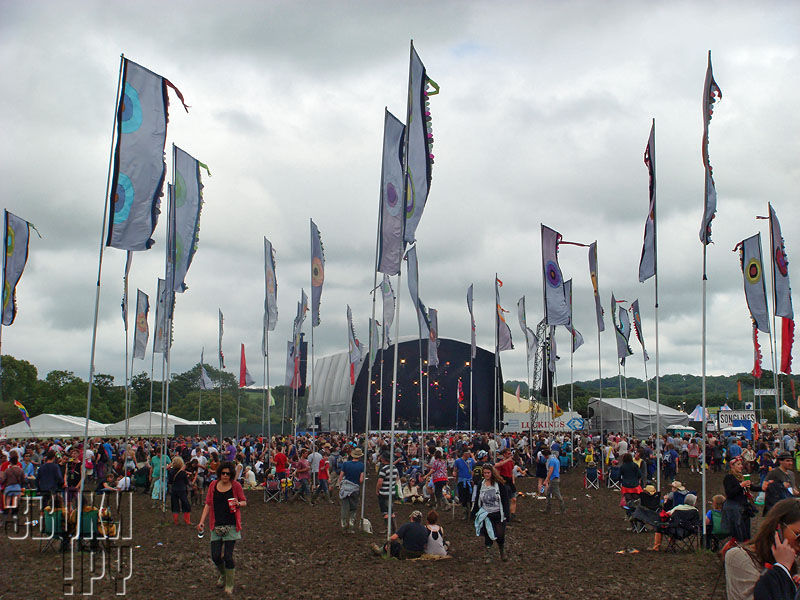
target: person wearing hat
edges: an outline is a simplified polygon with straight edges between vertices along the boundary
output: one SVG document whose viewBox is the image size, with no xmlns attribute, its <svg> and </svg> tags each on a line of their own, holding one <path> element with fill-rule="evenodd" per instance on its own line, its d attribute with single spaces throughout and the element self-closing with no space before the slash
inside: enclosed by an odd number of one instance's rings
<svg viewBox="0 0 800 600">
<path fill-rule="evenodd" d="M 683 503 L 685 501 L 686 489 L 680 481 L 674 480 L 671 484 L 671 491 L 664 496 L 664 504 L 665 510 L 669 510 L 673 507 Z"/>
<path fill-rule="evenodd" d="M 339 495 L 341 503 L 340 521 L 342 532 L 355 533 L 355 517 L 359 502 L 360 494 L 360 485 L 364 480 L 364 465 L 361 461 L 364 455 L 362 449 L 357 447 L 351 451 L 347 461 L 343 463 L 339 477 Z"/>
<path fill-rule="evenodd" d="M 656 487 L 650 484 L 645 487 L 640 495 L 640 505 L 650 510 L 657 511 L 660 505 L 660 499 L 657 493 Z"/>
<path fill-rule="evenodd" d="M 781 500 L 798 495 L 795 479 L 795 474 L 791 469 L 793 458 L 791 452 L 782 452 L 777 458 L 777 462 L 778 466 L 769 471 L 763 483 L 762 488 L 765 493 L 763 511 L 764 517 L 774 505 Z"/>
</svg>

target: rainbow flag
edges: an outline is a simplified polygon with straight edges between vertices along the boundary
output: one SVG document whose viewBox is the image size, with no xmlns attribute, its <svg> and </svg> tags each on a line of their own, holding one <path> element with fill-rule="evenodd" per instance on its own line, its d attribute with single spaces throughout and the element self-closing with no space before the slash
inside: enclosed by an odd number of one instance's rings
<svg viewBox="0 0 800 600">
<path fill-rule="evenodd" d="M 27 411 L 23 404 L 21 403 L 17 400 L 16 401 L 15 399 L 14 404 L 19 410 L 21 412 L 24 419 L 27 425 L 30 427 L 30 419 Z"/>
</svg>

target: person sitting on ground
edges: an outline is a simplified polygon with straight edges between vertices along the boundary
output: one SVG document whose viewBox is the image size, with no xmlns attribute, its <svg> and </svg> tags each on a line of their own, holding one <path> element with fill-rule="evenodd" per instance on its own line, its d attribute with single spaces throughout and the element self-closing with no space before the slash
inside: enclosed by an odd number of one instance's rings
<svg viewBox="0 0 800 600">
<path fill-rule="evenodd" d="M 409 522 L 404 524 L 391 536 L 390 541 L 384 545 L 383 550 L 374 544 L 371 547 L 373 553 L 384 557 L 388 556 L 399 559 L 408 559 L 419 558 L 424 553 L 428 538 L 429 530 L 421 524 L 422 514 L 420 511 L 416 510 L 409 515 Z"/>
<path fill-rule="evenodd" d="M 800 549 L 797 537 L 800 533 L 800 501 L 790 498 L 778 502 L 763 519 L 757 534 L 749 543 L 732 547 L 724 556 L 727 596 L 729 600 L 748 600 L 754 597 L 754 589 L 766 565 L 773 565 L 777 562 L 783 562 L 780 556 L 781 552 L 776 553 L 776 535 L 790 544 L 796 552 Z M 793 561 L 784 565 L 792 576 L 797 573 L 797 567 Z M 783 596 L 758 595 L 759 600 L 766 598 L 783 598 Z"/>
<path fill-rule="evenodd" d="M 444 532 L 442 527 L 438 523 L 439 516 L 435 510 L 431 510 L 428 514 L 426 528 L 429 532 L 424 552 L 425 555 L 440 556 L 447 556 L 450 543 L 443 540 Z"/>
</svg>

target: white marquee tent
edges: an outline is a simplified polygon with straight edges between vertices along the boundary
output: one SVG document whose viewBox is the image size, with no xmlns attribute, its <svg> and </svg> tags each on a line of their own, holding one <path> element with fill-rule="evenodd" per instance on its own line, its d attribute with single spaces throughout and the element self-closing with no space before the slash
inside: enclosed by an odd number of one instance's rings
<svg viewBox="0 0 800 600">
<path fill-rule="evenodd" d="M 157 412 L 146 411 L 129 418 L 129 435 L 136 436 L 144 436 L 151 435 L 158 436 L 162 434 L 162 419 L 163 413 Z M 201 425 L 215 425 L 216 421 L 213 419 L 209 421 L 192 421 L 175 416 L 167 414 L 165 424 L 167 435 L 174 435 L 176 425 L 188 425 L 192 426 Z M 114 436 L 121 436 L 125 434 L 125 419 L 116 423 L 107 426 L 103 435 Z"/>
<path fill-rule="evenodd" d="M 30 419 L 30 427 L 23 421 L 0 429 L 0 436 L 8 438 L 33 437 L 42 438 L 83 437 L 85 429 L 85 418 L 66 415 L 46 414 L 40 414 Z M 103 436 L 106 432 L 106 425 L 90 419 L 89 424 L 89 436 Z"/>
<path fill-rule="evenodd" d="M 631 433 L 640 438 L 645 438 L 656 431 L 656 403 L 643 398 L 607 398 L 590 398 L 587 406 L 594 411 L 593 418 L 594 427 L 599 428 L 602 415 L 602 427 L 608 431 Z M 665 433 L 668 426 L 673 425 L 689 425 L 689 416 L 685 413 L 661 404 L 660 409 L 660 433 Z"/>
</svg>

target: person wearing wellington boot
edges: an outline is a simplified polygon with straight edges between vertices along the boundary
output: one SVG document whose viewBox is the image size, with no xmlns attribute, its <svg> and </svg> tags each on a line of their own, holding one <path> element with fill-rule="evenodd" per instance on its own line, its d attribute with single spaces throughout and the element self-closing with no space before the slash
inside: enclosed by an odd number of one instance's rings
<svg viewBox="0 0 800 600">
<path fill-rule="evenodd" d="M 246 506 L 246 499 L 240 484 L 234 480 L 235 468 L 232 462 L 225 461 L 220 464 L 217 471 L 217 480 L 212 482 L 209 487 L 204 508 L 197 527 L 199 533 L 204 532 L 205 520 L 209 517 L 209 527 L 211 531 L 211 558 L 219 573 L 217 587 L 223 587 L 227 594 L 232 595 L 234 586 L 235 565 L 233 559 L 234 543 L 242 537 L 241 507 Z"/>
</svg>

